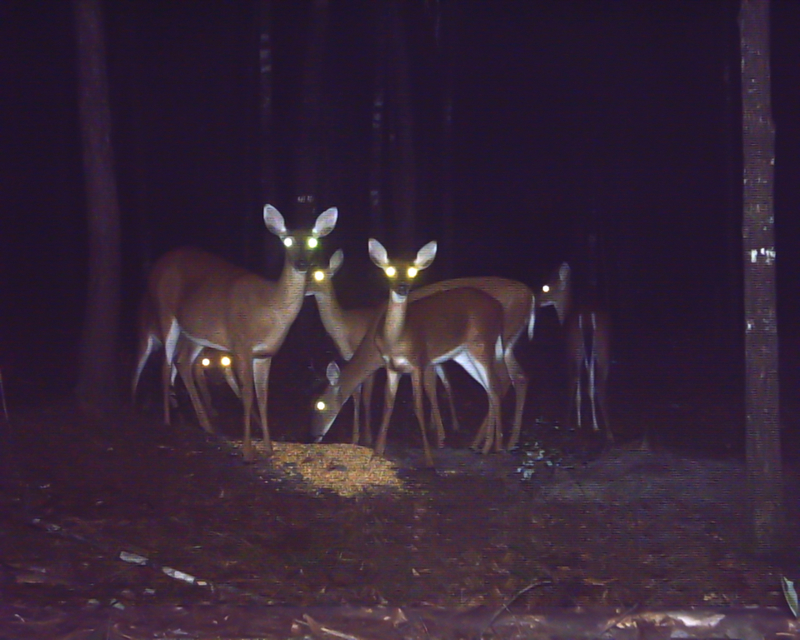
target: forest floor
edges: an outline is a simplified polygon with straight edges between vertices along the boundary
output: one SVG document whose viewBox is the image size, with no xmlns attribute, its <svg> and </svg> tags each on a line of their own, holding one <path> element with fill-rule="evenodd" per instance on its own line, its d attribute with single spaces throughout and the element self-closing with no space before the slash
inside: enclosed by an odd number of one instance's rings
<svg viewBox="0 0 800 640">
<path fill-rule="evenodd" d="M 143 605 L 239 604 L 307 606 L 428 606 L 461 610 L 481 605 L 521 612 L 546 606 L 638 608 L 708 606 L 785 606 L 780 581 L 790 568 L 784 560 L 763 561 L 748 554 L 743 462 L 734 458 L 688 458 L 669 451 L 643 451 L 621 446 L 600 452 L 574 446 L 575 438 L 543 423 L 526 435 L 518 452 L 481 456 L 466 449 L 467 434 L 452 435 L 445 449 L 435 450 L 436 470 L 422 469 L 420 451 L 413 443 L 393 442 L 388 453 L 397 481 L 392 487 L 375 487 L 346 496 L 305 483 L 299 472 L 266 460 L 245 466 L 234 446 L 208 438 L 188 419 L 166 429 L 156 415 L 127 412 L 106 421 L 86 420 L 68 401 L 32 408 L 14 416 L 0 506 L 0 589 L 4 605 L 59 607 L 76 610 Z M 164 572 L 164 566 L 195 577 L 193 582 Z M 321 470 L 334 474 L 349 463 L 333 463 Z M 790 504 L 799 504 L 794 489 Z"/>
</svg>

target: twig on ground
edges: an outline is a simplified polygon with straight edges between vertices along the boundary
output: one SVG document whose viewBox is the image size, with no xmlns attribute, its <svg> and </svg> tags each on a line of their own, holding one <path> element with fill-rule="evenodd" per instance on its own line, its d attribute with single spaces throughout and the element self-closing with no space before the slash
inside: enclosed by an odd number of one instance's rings
<svg viewBox="0 0 800 640">
<path fill-rule="evenodd" d="M 324 626 L 315 620 L 308 614 L 303 614 L 303 620 L 295 620 L 296 623 L 308 626 L 314 636 L 318 637 L 326 634 L 332 636 L 346 640 L 362 640 L 357 636 L 338 631 Z"/>
<path fill-rule="evenodd" d="M 521 596 L 527 592 L 535 588 L 552 584 L 552 580 L 544 579 L 530 584 L 516 593 L 493 614 L 485 626 L 481 631 L 478 637 L 482 637 L 492 626 L 498 617 L 505 611 L 510 612 L 508 608 L 512 604 Z"/>
</svg>

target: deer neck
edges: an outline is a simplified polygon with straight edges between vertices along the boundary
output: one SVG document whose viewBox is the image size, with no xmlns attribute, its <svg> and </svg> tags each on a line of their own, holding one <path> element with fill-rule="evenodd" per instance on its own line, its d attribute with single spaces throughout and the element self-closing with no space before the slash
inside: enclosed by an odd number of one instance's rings
<svg viewBox="0 0 800 640">
<path fill-rule="evenodd" d="M 559 302 L 560 306 L 557 310 L 562 323 L 571 315 L 574 309 L 574 304 L 572 288 L 570 284 L 563 293 L 563 294 Z"/>
<path fill-rule="evenodd" d="M 298 271 L 289 256 L 285 256 L 283 269 L 277 282 L 277 286 L 279 293 L 279 299 L 278 304 L 292 314 L 293 319 L 300 310 L 305 295 L 306 277 L 306 273 Z"/>
<path fill-rule="evenodd" d="M 365 380 L 383 365 L 383 360 L 375 342 L 377 323 L 374 323 L 367 333 L 351 359 L 343 370 L 339 387 L 343 401 L 350 397 L 361 384 Z"/>
<path fill-rule="evenodd" d="M 404 328 L 407 308 L 408 304 L 408 296 L 400 296 L 391 290 L 389 302 L 387 306 L 383 330 L 383 340 L 385 349 L 390 350 L 396 345 L 399 340 Z"/>
<path fill-rule="evenodd" d="M 334 291 L 320 292 L 318 291 L 314 294 L 316 298 L 321 320 L 327 332 L 334 341 L 343 358 L 348 361 L 352 358 L 354 353 L 349 343 L 346 327 L 346 322 L 345 315 L 335 296 Z"/>
</svg>

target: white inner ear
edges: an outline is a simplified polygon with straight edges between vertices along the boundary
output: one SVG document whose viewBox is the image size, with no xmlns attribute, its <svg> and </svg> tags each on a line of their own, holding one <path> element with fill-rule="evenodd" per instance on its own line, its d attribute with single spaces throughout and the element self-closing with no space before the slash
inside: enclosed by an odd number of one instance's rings
<svg viewBox="0 0 800 640">
<path fill-rule="evenodd" d="M 335 361 L 331 361 L 328 365 L 326 371 L 326 376 L 329 382 L 332 386 L 336 386 L 338 383 L 341 371 L 338 365 Z"/>
<path fill-rule="evenodd" d="M 287 232 L 284 219 L 283 217 L 277 209 L 271 205 L 267 204 L 264 208 L 264 219 L 266 227 L 274 234 L 282 238 Z"/>
<path fill-rule="evenodd" d="M 368 244 L 368 249 L 370 257 L 376 265 L 384 269 L 389 266 L 388 254 L 384 246 L 376 239 L 370 238 Z"/>
<path fill-rule="evenodd" d="M 318 216 L 314 227 L 311 234 L 315 237 L 323 237 L 329 234 L 335 227 L 338 217 L 338 210 L 336 207 L 332 207 L 327 210 Z"/>
<path fill-rule="evenodd" d="M 438 246 L 436 241 L 431 241 L 420 249 L 414 262 L 414 266 L 419 270 L 427 268 L 433 261 L 436 255 Z"/>
<path fill-rule="evenodd" d="M 339 248 L 331 257 L 329 261 L 329 265 L 330 275 L 333 276 L 338 271 L 342 264 L 343 260 L 343 251 Z"/>
</svg>

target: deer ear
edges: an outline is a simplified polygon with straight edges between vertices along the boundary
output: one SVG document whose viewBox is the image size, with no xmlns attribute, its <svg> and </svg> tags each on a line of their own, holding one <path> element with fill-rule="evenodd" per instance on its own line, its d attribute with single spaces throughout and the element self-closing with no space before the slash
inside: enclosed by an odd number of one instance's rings
<svg viewBox="0 0 800 640">
<path fill-rule="evenodd" d="M 276 208 L 268 204 L 264 208 L 264 221 L 268 230 L 279 237 L 284 237 L 287 233 L 284 218 Z"/>
<path fill-rule="evenodd" d="M 316 237 L 323 237 L 328 235 L 335 227 L 338 217 L 338 210 L 336 207 L 332 207 L 319 215 L 311 234 Z"/>
<path fill-rule="evenodd" d="M 388 266 L 389 262 L 387 252 L 384 246 L 376 239 L 370 238 L 368 242 L 368 248 L 369 254 L 374 264 L 382 269 Z"/>
<path fill-rule="evenodd" d="M 414 262 L 414 265 L 418 270 L 422 270 L 428 267 L 433 261 L 436 255 L 438 245 L 436 241 L 431 241 L 420 249 Z"/>
<path fill-rule="evenodd" d="M 331 386 L 335 386 L 338 384 L 341 372 L 341 371 L 338 365 L 335 361 L 331 361 L 328 365 L 326 371 L 326 376 Z"/>
<path fill-rule="evenodd" d="M 331 276 L 336 274 L 343 262 L 343 251 L 339 248 L 331 257 L 329 263 L 329 269 L 331 273 Z"/>
<path fill-rule="evenodd" d="M 559 279 L 562 284 L 562 289 L 570 277 L 570 268 L 567 262 L 564 262 L 559 269 Z"/>
</svg>

